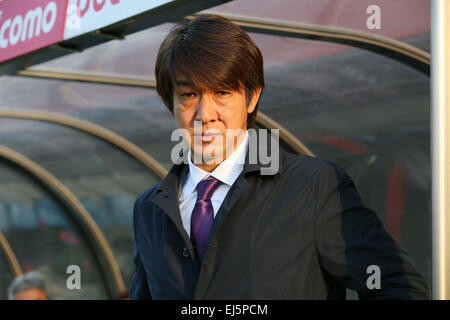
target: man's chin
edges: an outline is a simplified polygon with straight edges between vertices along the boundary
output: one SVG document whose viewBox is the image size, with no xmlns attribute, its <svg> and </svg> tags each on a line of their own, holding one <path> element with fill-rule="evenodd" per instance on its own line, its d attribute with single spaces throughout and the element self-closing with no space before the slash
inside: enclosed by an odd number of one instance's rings
<svg viewBox="0 0 450 320">
<path fill-rule="evenodd" d="M 191 161 L 196 164 L 218 164 L 223 161 L 226 157 L 227 153 L 227 149 L 229 148 L 228 155 L 234 151 L 233 145 L 224 150 L 224 146 L 222 144 L 214 143 L 208 143 L 210 144 L 203 143 L 202 145 L 196 144 L 191 149 Z M 195 163 L 194 156 L 197 161 L 202 163 Z"/>
<path fill-rule="evenodd" d="M 192 151 L 191 149 L 191 160 L 194 164 L 209 165 L 214 164 L 218 164 L 223 161 L 223 153 L 218 154 L 214 153 L 213 152 L 211 156 L 211 153 L 207 152 L 200 152 Z"/>
<path fill-rule="evenodd" d="M 199 165 L 205 165 L 218 164 L 222 162 L 223 161 L 222 157 L 212 157 L 205 155 L 202 156 L 201 154 L 196 156 L 195 158 L 195 154 L 191 159 L 191 160 L 194 164 Z"/>
</svg>

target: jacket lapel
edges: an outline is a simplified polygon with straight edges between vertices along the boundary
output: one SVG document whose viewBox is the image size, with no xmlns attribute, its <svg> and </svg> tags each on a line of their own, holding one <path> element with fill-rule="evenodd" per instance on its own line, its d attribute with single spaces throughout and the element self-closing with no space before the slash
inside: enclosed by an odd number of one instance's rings
<svg viewBox="0 0 450 320">
<path fill-rule="evenodd" d="M 151 201 L 155 205 L 165 212 L 167 216 L 171 219 L 184 241 L 189 250 L 191 258 L 195 260 L 195 255 L 193 246 L 183 225 L 179 208 L 179 201 L 178 201 L 181 191 L 182 186 L 186 178 L 188 171 L 188 164 L 175 164 L 166 176 L 162 181 L 158 189 L 156 194 Z"/>
</svg>

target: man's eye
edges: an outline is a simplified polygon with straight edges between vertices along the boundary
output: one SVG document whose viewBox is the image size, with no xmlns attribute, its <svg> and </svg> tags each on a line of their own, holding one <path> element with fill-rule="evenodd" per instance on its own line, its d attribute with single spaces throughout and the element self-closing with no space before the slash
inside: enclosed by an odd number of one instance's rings
<svg viewBox="0 0 450 320">
<path fill-rule="evenodd" d="M 194 93 L 190 92 L 185 92 L 187 93 L 182 93 L 181 96 L 185 98 L 193 97 L 194 95 Z"/>
<path fill-rule="evenodd" d="M 217 92 L 217 93 L 224 96 L 229 94 L 229 92 L 227 91 L 220 90 L 218 91 Z"/>
</svg>

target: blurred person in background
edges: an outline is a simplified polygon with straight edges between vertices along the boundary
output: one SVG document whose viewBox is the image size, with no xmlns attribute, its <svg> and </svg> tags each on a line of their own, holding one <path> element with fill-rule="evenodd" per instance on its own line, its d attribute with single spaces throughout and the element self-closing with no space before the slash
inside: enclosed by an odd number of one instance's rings
<svg viewBox="0 0 450 320">
<path fill-rule="evenodd" d="M 17 277 L 11 282 L 11 283 L 8 289 L 8 300 L 49 300 L 46 292 L 44 279 L 40 273 L 36 272 L 30 272 Z"/>
</svg>

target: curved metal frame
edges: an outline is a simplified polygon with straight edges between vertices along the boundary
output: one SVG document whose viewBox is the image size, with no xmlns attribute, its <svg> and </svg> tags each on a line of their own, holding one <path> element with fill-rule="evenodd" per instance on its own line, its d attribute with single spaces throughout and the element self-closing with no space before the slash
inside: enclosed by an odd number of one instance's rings
<svg viewBox="0 0 450 320">
<path fill-rule="evenodd" d="M 285 128 L 277 122 L 265 114 L 258 110 L 257 115 L 256 122 L 264 127 L 268 129 L 280 129 L 280 138 L 296 151 L 300 154 L 311 156 L 315 158 L 315 154 L 307 147 L 297 138 Z"/>
<path fill-rule="evenodd" d="M 98 246 L 102 255 L 107 263 L 107 265 L 113 277 L 113 281 L 119 293 L 126 291 L 125 285 L 116 260 L 113 254 L 112 250 L 103 233 L 87 210 L 69 189 L 55 177 L 46 170 L 30 159 L 4 146 L 0 145 L 0 156 L 18 165 L 29 173 L 36 177 L 40 181 L 50 190 L 59 197 L 77 213 L 79 219 L 89 232 L 90 235 L 95 239 L 94 243 Z"/>
<path fill-rule="evenodd" d="M 0 117 L 22 118 L 27 119 L 40 120 L 65 125 L 96 136 L 120 148 L 134 157 L 145 165 L 154 172 L 162 179 L 167 174 L 167 170 L 162 165 L 140 148 L 124 138 L 105 128 L 90 122 L 69 116 L 34 110 L 27 110 L 3 109 L 0 109 Z M 266 128 L 271 129 L 280 129 L 280 138 L 300 154 L 315 156 L 313 152 L 308 148 L 297 138 L 285 128 L 265 114 L 258 110 L 256 122 Z"/>
<path fill-rule="evenodd" d="M 128 140 L 117 134 L 101 126 L 88 121 L 65 115 L 35 110 L 20 110 L 1 108 L 0 111 L 0 117 L 18 118 L 45 121 L 70 127 L 95 136 L 116 146 L 132 156 L 143 164 L 152 171 L 162 178 L 167 174 L 167 170 L 163 166 L 147 153 L 143 150 Z"/>
<path fill-rule="evenodd" d="M 147 87 L 156 88 L 156 80 L 145 77 L 141 77 L 136 75 L 128 75 L 90 71 L 82 70 L 84 71 L 75 70 L 45 67 L 21 70 L 17 72 L 17 76 L 34 77 L 45 78 L 59 80 L 67 80 L 85 82 L 97 83 L 113 85 L 123 85 L 127 86 L 149 88 Z"/>
<path fill-rule="evenodd" d="M 158 162 L 143 150 L 126 139 L 103 127 L 87 121 L 69 116 L 34 110 L 24 110 L 0 109 L 0 117 L 18 118 L 44 121 L 58 124 L 70 127 L 95 136 L 114 145 L 132 156 L 161 178 L 167 174 L 167 170 Z M 117 262 L 111 264 L 112 259 L 115 260 L 112 250 L 105 247 L 106 238 L 96 224 L 95 226 L 91 225 L 90 230 L 93 234 L 98 246 L 103 247 L 104 255 L 111 266 L 117 287 L 119 292 L 123 292 L 125 289 L 124 283 L 118 268 Z M 68 197 L 72 200 L 68 202 L 86 224 L 95 223 L 90 214 L 84 208 L 75 196 L 72 194 Z M 48 172 L 44 172 L 43 175 L 47 177 L 46 179 L 55 183 L 59 182 L 60 193 L 62 194 L 67 193 L 68 189 L 64 191 L 62 184 Z M 29 166 L 38 168 L 38 165 L 27 159 L 29 162 Z M 0 156 L 2 156 L 2 148 L 0 145 Z M 118 271 L 120 278 L 116 277 Z M 16 157 L 21 155 L 15 153 Z M 14 151 L 10 150 L 11 155 Z"/>
<path fill-rule="evenodd" d="M 26 110 L 0 109 L 0 117 L 6 117 L 39 120 L 65 125 L 96 136 L 120 148 L 134 157 L 162 178 L 167 174 L 167 170 L 152 157 L 140 148 L 124 138 L 105 128 L 90 122 L 69 116 L 52 113 L 33 110 Z M 258 110 L 256 122 L 267 129 L 280 129 L 280 138 L 300 154 L 315 156 L 313 152 L 308 148 L 297 138 L 285 128 L 268 116 L 262 112 Z"/>
<path fill-rule="evenodd" d="M 15 277 L 22 275 L 22 270 L 15 254 L 6 238 L 3 233 L 3 232 L 0 231 L 0 247 L 9 265 L 11 271 Z"/>
<path fill-rule="evenodd" d="M 193 19 L 197 16 L 204 13 L 217 14 L 227 18 L 248 31 L 260 33 L 294 37 L 339 43 L 351 46 L 366 49 L 387 56 L 412 67 L 428 75 L 430 74 L 431 55 L 423 50 L 395 39 L 348 28 L 310 24 L 276 19 L 256 17 L 245 15 L 233 14 L 206 10 L 186 17 L 188 19 Z"/>
</svg>

